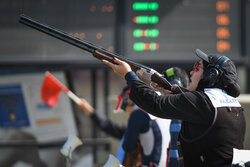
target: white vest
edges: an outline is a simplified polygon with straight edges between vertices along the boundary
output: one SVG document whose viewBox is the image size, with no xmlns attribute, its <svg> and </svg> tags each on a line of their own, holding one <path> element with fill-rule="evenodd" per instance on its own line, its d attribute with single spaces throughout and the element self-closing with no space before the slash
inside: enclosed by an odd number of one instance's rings
<svg viewBox="0 0 250 167">
<path fill-rule="evenodd" d="M 239 104 L 238 99 L 228 95 L 224 92 L 223 91 L 223 90 L 216 88 L 208 88 L 204 89 L 206 95 L 208 96 L 212 103 L 215 108 L 222 107 L 241 107 L 240 102 Z"/>
</svg>

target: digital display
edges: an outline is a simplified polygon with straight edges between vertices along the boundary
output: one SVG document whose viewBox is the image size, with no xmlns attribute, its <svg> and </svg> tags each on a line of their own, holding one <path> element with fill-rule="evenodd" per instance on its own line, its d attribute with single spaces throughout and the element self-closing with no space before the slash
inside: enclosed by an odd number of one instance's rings
<svg viewBox="0 0 250 167">
<path fill-rule="evenodd" d="M 85 64 L 90 62 L 95 63 L 100 63 L 88 53 L 80 49 L 17 22 L 20 14 L 24 14 L 44 24 L 49 25 L 76 37 L 111 51 L 119 52 L 123 56 L 140 63 L 149 62 L 176 61 L 174 62 L 193 61 L 196 57 L 194 54 L 195 49 L 198 48 L 209 54 L 219 53 L 227 56 L 233 60 L 241 60 L 242 57 L 241 52 L 241 0 L 175 0 L 171 1 L 161 0 L 123 0 L 119 1 L 109 0 L 62 0 L 58 1 L 42 0 L 33 1 L 27 0 L 10 1 L 0 0 L 0 59 L 0 63 L 18 62 L 57 63 L 71 63 Z"/>
<path fill-rule="evenodd" d="M 230 0 L 177 0 L 173 1 L 159 0 L 156 1 L 152 0 L 142 1 L 144 0 L 127 0 L 126 3 L 127 15 L 126 19 L 125 38 L 124 55 L 134 60 L 138 60 L 143 62 L 148 61 L 182 61 L 195 59 L 194 52 L 196 48 L 199 48 L 206 53 L 211 54 L 217 53 L 225 55 L 234 60 L 240 59 L 240 1 Z"/>
<path fill-rule="evenodd" d="M 64 62 L 68 63 L 73 62 L 84 63 L 85 60 L 91 60 L 96 61 L 90 54 L 80 49 L 26 26 L 18 22 L 20 14 L 24 14 L 32 18 L 37 20 L 43 24 L 49 25 L 76 37 L 83 39 L 89 42 L 94 43 L 98 46 L 103 47 L 111 51 L 114 51 L 114 27 L 115 23 L 114 2 L 113 0 L 70 0 L 72 1 L 66 0 L 55 1 L 47 0 L 34 0 L 36 1 L 24 0 L 12 1 L 0 0 L 0 51 L 0 62 L 50 62 L 55 63 L 60 62 Z"/>
</svg>

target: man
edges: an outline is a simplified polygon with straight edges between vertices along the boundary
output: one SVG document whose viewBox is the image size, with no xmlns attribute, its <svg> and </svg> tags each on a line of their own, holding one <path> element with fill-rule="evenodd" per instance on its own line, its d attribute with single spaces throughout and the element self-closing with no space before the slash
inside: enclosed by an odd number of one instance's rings
<svg viewBox="0 0 250 167">
<path fill-rule="evenodd" d="M 126 166 L 162 166 L 166 166 L 166 161 L 167 157 L 166 153 L 170 138 L 168 131 L 170 123 L 170 121 L 168 120 L 153 118 L 148 114 L 137 107 L 131 99 L 130 101 L 129 95 L 130 91 L 129 87 L 125 87 L 120 95 L 121 102 L 120 108 L 125 111 L 130 115 L 127 126 L 118 125 L 106 118 L 101 117 L 95 110 L 86 100 L 82 99 L 82 102 L 79 106 L 82 110 L 89 114 L 92 120 L 99 127 L 108 134 L 121 140 L 123 148 L 126 154 L 122 158 L 119 153 L 117 158 Z M 137 149 L 139 145 L 140 154 L 137 155 L 138 149 Z M 139 157 L 141 162 L 136 161 Z"/>
<path fill-rule="evenodd" d="M 197 56 L 203 60 L 196 63 L 193 70 L 190 72 L 191 80 L 189 87 L 190 92 L 186 92 L 181 94 L 175 94 L 164 96 L 157 95 L 153 90 L 138 79 L 138 78 L 127 63 L 117 59 L 115 59 L 115 64 L 103 60 L 103 62 L 109 66 L 118 74 L 126 79 L 128 84 L 131 88 L 130 98 L 140 107 L 149 113 L 159 117 L 171 119 L 178 119 L 182 120 L 182 127 L 180 135 L 180 140 L 184 158 L 184 167 L 216 167 L 231 166 L 233 155 L 233 148 L 242 149 L 243 147 L 246 125 L 243 109 L 236 98 L 240 93 L 240 89 L 237 83 L 237 75 L 235 66 L 231 60 L 225 56 L 215 55 L 207 55 L 197 48 L 196 52 Z"/>
</svg>

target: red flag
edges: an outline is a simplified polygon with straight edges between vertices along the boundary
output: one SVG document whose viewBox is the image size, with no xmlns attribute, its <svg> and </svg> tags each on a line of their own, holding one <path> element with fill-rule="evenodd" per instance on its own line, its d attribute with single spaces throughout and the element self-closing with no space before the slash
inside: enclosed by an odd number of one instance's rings
<svg viewBox="0 0 250 167">
<path fill-rule="evenodd" d="M 120 95 L 118 95 L 118 101 L 116 106 L 114 112 L 118 112 L 120 107 L 122 103 L 122 96 Z"/>
<path fill-rule="evenodd" d="M 69 89 L 66 87 L 51 74 L 52 73 L 46 72 L 45 77 L 41 86 L 41 99 L 47 104 L 51 106 L 56 106 L 58 102 L 59 96 L 61 91 L 64 91 L 65 93 L 69 92 Z"/>
</svg>

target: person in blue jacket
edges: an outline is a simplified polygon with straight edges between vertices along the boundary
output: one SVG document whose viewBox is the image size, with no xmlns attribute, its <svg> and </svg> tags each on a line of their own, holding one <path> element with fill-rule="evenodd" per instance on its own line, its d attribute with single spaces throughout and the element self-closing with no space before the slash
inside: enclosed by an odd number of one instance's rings
<svg viewBox="0 0 250 167">
<path fill-rule="evenodd" d="M 128 121 L 127 125 L 122 125 L 115 123 L 99 114 L 85 99 L 81 99 L 81 103 L 79 106 L 80 109 L 89 114 L 90 117 L 95 124 L 105 132 L 110 135 L 121 140 L 121 145 L 125 152 L 125 155 L 117 155 L 121 163 L 128 164 L 124 166 L 129 166 L 134 162 L 133 166 L 166 166 L 167 156 L 167 148 L 169 144 L 170 140 L 169 130 L 170 120 L 167 120 L 154 117 L 139 109 L 129 97 L 130 91 L 129 87 L 125 87 L 121 92 L 120 96 L 122 100 L 120 104 L 120 108 L 125 111 L 130 115 Z M 139 158 L 139 162 L 135 160 Z M 126 157 L 133 157 L 131 158 L 124 158 Z M 133 162 L 125 162 L 127 161 L 133 161 Z"/>
</svg>

